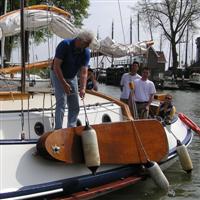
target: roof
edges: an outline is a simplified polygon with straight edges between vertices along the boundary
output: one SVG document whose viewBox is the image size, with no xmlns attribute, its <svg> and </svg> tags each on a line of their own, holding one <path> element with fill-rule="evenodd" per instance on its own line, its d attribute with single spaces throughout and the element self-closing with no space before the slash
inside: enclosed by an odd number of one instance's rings
<svg viewBox="0 0 200 200">
<path fill-rule="evenodd" d="M 158 63 L 166 63 L 166 59 L 163 51 L 156 51 L 156 52 L 158 56 L 157 55 L 158 59 Z"/>
<path fill-rule="evenodd" d="M 148 48 L 153 52 L 154 52 L 154 53 L 157 58 L 157 63 L 166 63 L 166 59 L 163 51 L 157 51 L 152 47 Z"/>
</svg>

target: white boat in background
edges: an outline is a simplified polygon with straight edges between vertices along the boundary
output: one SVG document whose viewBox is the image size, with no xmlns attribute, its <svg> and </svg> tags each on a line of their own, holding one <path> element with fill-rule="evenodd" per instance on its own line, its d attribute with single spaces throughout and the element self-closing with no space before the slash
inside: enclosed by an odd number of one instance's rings
<svg viewBox="0 0 200 200">
<path fill-rule="evenodd" d="M 164 89 L 171 90 L 175 90 L 179 89 L 179 86 L 174 78 L 169 77 L 165 77 L 162 88 Z"/>
<path fill-rule="evenodd" d="M 192 73 L 190 76 L 188 83 L 191 87 L 196 89 L 200 89 L 200 73 Z"/>
<path fill-rule="evenodd" d="M 20 88 L 21 84 L 21 75 L 20 73 L 16 73 L 16 74 L 11 73 L 11 74 L 0 75 L 0 91 L 2 88 L 2 90 L 6 89 L 7 90 L 11 89 L 12 91 L 17 89 Z M 34 90 L 36 91 L 42 88 L 47 89 L 47 88 L 51 88 L 51 84 L 50 79 L 43 79 L 38 75 L 33 74 L 29 74 L 26 78 L 26 82 L 25 82 L 27 90 L 34 91 Z"/>
</svg>

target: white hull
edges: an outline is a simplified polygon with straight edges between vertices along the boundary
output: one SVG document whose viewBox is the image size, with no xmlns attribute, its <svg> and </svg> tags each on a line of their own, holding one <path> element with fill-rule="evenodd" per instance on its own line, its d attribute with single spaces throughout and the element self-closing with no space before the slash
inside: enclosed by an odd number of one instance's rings
<svg viewBox="0 0 200 200">
<path fill-rule="evenodd" d="M 66 182 L 71 178 L 75 178 L 87 176 L 90 178 L 95 178 L 84 164 L 73 164 L 73 165 L 47 160 L 36 154 L 36 144 L 39 137 L 35 132 L 34 127 L 36 122 L 41 122 L 44 126 L 45 131 L 48 131 L 52 130 L 53 120 L 51 115 L 53 110 L 49 109 L 55 102 L 54 100 L 46 97 L 40 95 L 30 100 L 32 101 L 30 110 L 36 108 L 42 108 L 45 100 L 46 110 L 44 111 L 33 111 L 24 113 L 24 128 L 25 140 L 21 140 L 21 134 L 22 130 L 20 120 L 21 122 L 21 113 L 20 108 L 21 101 L 15 101 L 15 103 L 5 101 L 1 102 L 1 110 L 0 155 L 0 176 L 1 180 L 0 193 L 4 198 L 17 199 L 24 199 L 32 197 L 47 195 L 62 192 L 64 187 L 62 181 Z M 102 119 L 105 114 L 110 117 L 112 122 L 123 121 L 122 111 L 120 107 L 114 103 L 99 97 L 94 97 L 91 95 L 87 94 L 85 101 L 91 103 L 87 105 L 87 113 L 91 124 L 102 123 Z M 165 159 L 160 163 L 162 170 L 165 170 L 175 162 L 176 154 L 176 140 L 172 133 L 169 130 L 173 132 L 179 140 L 184 142 L 187 146 L 191 142 L 192 134 L 184 124 L 178 119 L 173 124 L 165 128 L 169 146 L 169 153 Z M 121 166 L 117 165 L 103 165 L 97 171 L 106 173 L 111 168 L 113 172 Z M 84 126 L 85 119 L 83 106 L 81 107 L 79 119 Z M 114 172 L 123 178 L 125 173 L 130 173 L 128 169 L 128 172 Z M 67 125 L 67 108 L 63 126 Z M 28 110 L 28 104 L 24 104 L 24 108 Z M 23 191 L 24 193 L 19 195 L 17 191 Z M 38 190 L 38 185 L 45 190 Z M 49 184 L 56 185 L 52 188 L 50 188 Z M 62 186 L 57 186 L 58 182 Z"/>
</svg>

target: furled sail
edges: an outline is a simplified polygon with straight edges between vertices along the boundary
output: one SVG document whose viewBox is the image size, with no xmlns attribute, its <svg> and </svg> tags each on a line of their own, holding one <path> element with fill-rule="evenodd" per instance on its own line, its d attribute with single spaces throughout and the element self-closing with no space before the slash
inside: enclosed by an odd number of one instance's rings
<svg viewBox="0 0 200 200">
<path fill-rule="evenodd" d="M 72 38 L 76 36 L 80 30 L 73 25 L 70 14 L 58 8 L 44 5 L 39 5 L 37 6 L 33 6 L 25 8 L 24 12 L 25 30 L 31 31 L 35 31 L 43 28 L 47 28 L 51 31 L 58 36 L 62 38 Z M 90 48 L 95 51 L 96 51 L 108 56 L 119 57 L 130 55 L 146 54 L 147 50 L 147 45 L 152 44 L 147 42 L 143 42 L 136 44 L 126 45 L 117 43 L 108 37 L 102 40 L 96 40 L 91 44 Z M 4 15 L 0 16 L 0 38 L 17 34 L 20 32 L 20 10 L 15 11 L 11 12 Z"/>
</svg>

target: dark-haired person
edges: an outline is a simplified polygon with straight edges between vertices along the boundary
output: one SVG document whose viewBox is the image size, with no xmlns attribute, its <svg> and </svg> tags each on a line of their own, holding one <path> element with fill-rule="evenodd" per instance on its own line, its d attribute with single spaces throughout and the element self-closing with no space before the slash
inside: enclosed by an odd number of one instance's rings
<svg viewBox="0 0 200 200">
<path fill-rule="evenodd" d="M 127 104 L 128 104 L 129 97 L 131 90 L 130 86 L 133 85 L 134 80 L 136 79 L 140 79 L 141 77 L 137 72 L 139 67 L 139 63 L 135 61 L 134 61 L 130 67 L 130 72 L 128 73 L 124 73 L 121 78 L 120 85 L 121 93 L 120 100 Z"/>
<path fill-rule="evenodd" d="M 52 67 L 51 74 L 53 85 L 55 89 L 56 104 L 55 119 L 55 129 L 59 129 L 62 128 L 65 109 L 66 103 L 68 107 L 68 120 L 67 127 L 75 127 L 77 123 L 77 119 L 79 112 L 78 84 L 77 79 L 77 74 L 80 70 L 80 89 L 79 94 L 80 98 L 84 98 L 86 86 L 88 69 L 88 65 L 90 58 L 90 51 L 88 47 L 93 42 L 94 36 L 92 32 L 86 30 L 80 32 L 76 38 L 70 39 L 66 39 L 60 42 L 56 49 L 56 51 Z"/>
<path fill-rule="evenodd" d="M 90 90 L 94 90 L 97 91 L 98 90 L 97 83 L 93 70 L 90 68 L 88 70 L 88 75 L 87 80 L 86 89 Z"/>
<path fill-rule="evenodd" d="M 142 76 L 140 79 L 136 79 L 134 82 L 135 88 L 135 100 L 137 108 L 139 118 L 144 119 L 148 118 L 149 112 L 149 108 L 154 96 L 154 95 L 156 92 L 155 86 L 153 82 L 148 79 L 149 75 L 150 77 L 150 72 L 149 68 L 145 67 L 142 70 Z"/>
</svg>

